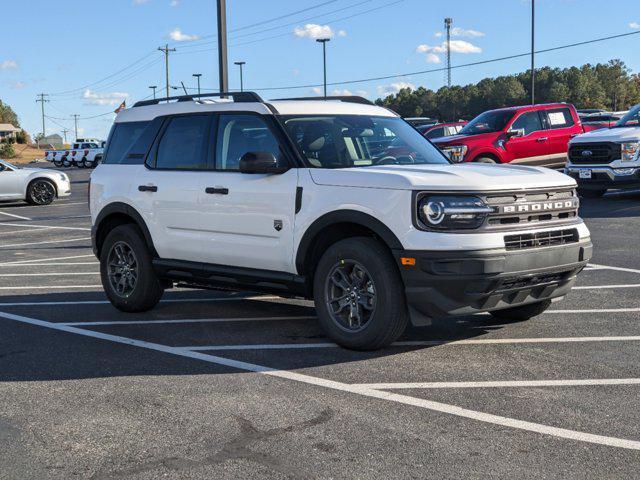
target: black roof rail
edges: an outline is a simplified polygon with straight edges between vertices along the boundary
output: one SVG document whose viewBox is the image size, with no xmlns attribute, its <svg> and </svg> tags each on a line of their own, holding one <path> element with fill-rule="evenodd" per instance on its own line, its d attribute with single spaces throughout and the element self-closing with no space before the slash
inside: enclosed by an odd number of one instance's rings
<svg viewBox="0 0 640 480">
<path fill-rule="evenodd" d="M 325 97 L 321 96 L 317 97 L 308 97 L 286 98 L 275 99 L 271 101 L 281 101 L 285 100 L 300 101 L 308 101 L 312 100 L 316 101 L 333 100 L 338 100 L 344 102 L 361 104 L 370 105 L 376 105 L 368 99 L 360 96 L 342 96 L 329 96 Z"/>
<path fill-rule="evenodd" d="M 257 93 L 249 91 L 242 92 L 227 92 L 186 95 L 166 97 L 140 101 L 135 103 L 133 107 L 145 106 L 158 104 L 161 102 L 175 100 L 178 102 L 183 102 L 190 101 L 202 98 L 219 97 L 231 97 L 235 103 L 264 103 L 264 101 Z"/>
</svg>

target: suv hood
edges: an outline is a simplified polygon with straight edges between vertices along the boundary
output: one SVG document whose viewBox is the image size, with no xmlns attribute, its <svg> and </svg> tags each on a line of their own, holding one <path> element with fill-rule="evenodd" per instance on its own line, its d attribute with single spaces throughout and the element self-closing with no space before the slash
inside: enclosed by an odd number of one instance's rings
<svg viewBox="0 0 640 480">
<path fill-rule="evenodd" d="M 636 141 L 640 140 L 640 127 L 621 127 L 619 128 L 615 128 L 594 130 L 577 136 L 571 140 L 570 144 L 598 142 L 613 142 Z"/>
<path fill-rule="evenodd" d="M 465 163 L 446 165 L 392 165 L 338 169 L 309 169 L 312 180 L 319 185 L 402 190 L 461 191 L 476 191 L 481 192 L 503 190 L 519 190 L 536 188 L 569 187 L 577 185 L 573 179 L 556 171 L 540 167 Z"/>
</svg>

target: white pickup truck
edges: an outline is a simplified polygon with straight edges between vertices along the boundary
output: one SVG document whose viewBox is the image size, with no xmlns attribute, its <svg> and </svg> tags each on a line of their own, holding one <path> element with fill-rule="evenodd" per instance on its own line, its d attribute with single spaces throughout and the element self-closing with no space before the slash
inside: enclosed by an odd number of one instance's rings
<svg viewBox="0 0 640 480">
<path fill-rule="evenodd" d="M 93 168 L 99 163 L 103 156 L 104 146 L 106 142 L 96 139 L 85 139 L 79 138 L 72 145 L 71 149 L 48 151 L 46 153 L 45 159 L 53 162 L 55 166 L 59 167 L 63 166 L 67 167 L 74 166 L 81 168 Z"/>
<path fill-rule="evenodd" d="M 595 198 L 600 197 L 610 189 L 627 189 L 640 187 L 640 161 L 638 154 L 640 143 L 640 105 L 636 105 L 613 126 L 609 128 L 595 130 L 574 137 L 569 143 L 568 160 L 565 172 L 576 180 L 578 184 L 578 192 L 582 197 Z"/>
</svg>

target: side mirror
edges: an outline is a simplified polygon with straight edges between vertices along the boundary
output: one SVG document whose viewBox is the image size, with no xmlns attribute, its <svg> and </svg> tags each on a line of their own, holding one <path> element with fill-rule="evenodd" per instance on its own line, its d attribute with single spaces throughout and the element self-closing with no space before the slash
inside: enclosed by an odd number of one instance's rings
<svg viewBox="0 0 640 480">
<path fill-rule="evenodd" d="M 507 139 L 509 139 L 519 137 L 523 137 L 525 134 L 525 130 L 523 129 L 511 129 L 506 132 Z"/>
<path fill-rule="evenodd" d="M 276 157 L 270 152 L 260 151 L 248 152 L 244 154 L 240 160 L 239 166 L 239 170 L 241 173 L 252 174 L 280 174 L 287 171 L 288 167 L 281 165 Z"/>
</svg>

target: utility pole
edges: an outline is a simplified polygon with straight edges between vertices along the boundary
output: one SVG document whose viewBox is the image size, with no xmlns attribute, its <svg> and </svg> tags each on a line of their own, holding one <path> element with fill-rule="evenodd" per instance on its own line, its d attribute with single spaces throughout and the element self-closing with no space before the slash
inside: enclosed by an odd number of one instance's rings
<svg viewBox="0 0 640 480">
<path fill-rule="evenodd" d="M 35 101 L 41 103 L 42 125 L 42 137 L 46 137 L 45 124 L 45 118 L 44 103 L 50 101 L 45 98 L 49 95 L 47 94 L 42 93 L 37 95 L 39 98 Z"/>
<path fill-rule="evenodd" d="M 67 133 L 70 131 L 67 129 L 65 127 L 62 131 L 64 139 L 64 142 L 66 145 L 67 141 Z"/>
<path fill-rule="evenodd" d="M 324 98 L 327 98 L 327 80 L 326 57 L 326 43 L 330 41 L 330 38 L 323 38 L 315 40 L 319 43 L 322 43 L 323 49 L 323 65 L 324 83 L 323 81 L 324 89 L 323 87 L 324 94 Z"/>
<path fill-rule="evenodd" d="M 446 77 L 447 87 L 451 89 L 451 27 L 453 19 L 449 17 L 444 19 L 444 23 L 446 31 Z"/>
<path fill-rule="evenodd" d="M 201 94 L 200 81 L 200 77 L 203 75 L 199 73 L 195 73 L 197 74 L 192 74 L 192 76 L 197 78 L 197 82 L 198 94 L 199 96 Z"/>
<path fill-rule="evenodd" d="M 535 103 L 535 0 L 531 0 L 531 88 L 531 104 L 534 105 Z"/>
<path fill-rule="evenodd" d="M 238 61 L 234 62 L 234 64 L 239 66 L 240 74 L 240 90 L 242 93 L 243 89 L 243 65 L 247 64 L 246 63 L 245 61 Z"/>
<path fill-rule="evenodd" d="M 75 137 L 77 141 L 78 135 L 78 121 L 79 115 L 77 114 L 72 115 L 73 119 L 74 117 L 75 131 Z"/>
<path fill-rule="evenodd" d="M 226 16 L 226 0 L 217 0 L 217 16 L 218 38 L 219 77 L 219 85 L 221 93 L 228 92 L 228 72 L 227 49 L 227 39 Z"/>
<path fill-rule="evenodd" d="M 177 50 L 174 48 L 169 48 L 168 44 L 166 44 L 165 47 L 158 47 L 158 50 L 163 52 L 165 55 L 165 61 L 166 83 L 166 97 L 169 97 L 169 54 L 170 52 L 174 52 Z"/>
<path fill-rule="evenodd" d="M 157 86 L 153 85 L 155 86 L 149 86 L 148 88 L 152 89 L 153 93 L 153 99 L 156 99 L 156 90 Z"/>
</svg>

